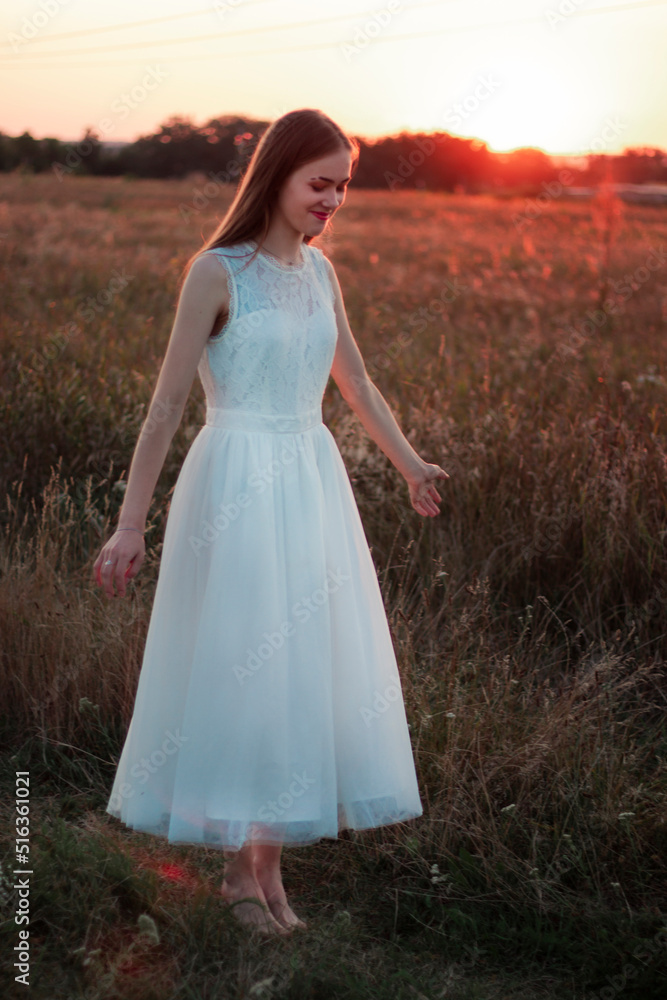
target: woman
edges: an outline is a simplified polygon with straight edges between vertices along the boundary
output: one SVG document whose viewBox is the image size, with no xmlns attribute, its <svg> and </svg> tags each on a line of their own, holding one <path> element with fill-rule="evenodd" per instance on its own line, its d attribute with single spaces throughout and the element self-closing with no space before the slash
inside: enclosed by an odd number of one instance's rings
<svg viewBox="0 0 667 1000">
<path fill-rule="evenodd" d="M 349 325 L 334 268 L 312 243 L 342 204 L 358 157 L 358 145 L 321 111 L 304 109 L 283 115 L 267 129 L 256 148 L 232 204 L 216 233 L 189 261 L 165 358 L 133 457 L 118 527 L 96 558 L 93 574 L 108 596 L 123 595 L 145 559 L 143 532 L 152 494 L 197 371 L 207 396 L 206 422 L 191 445 L 174 488 L 134 709 L 107 809 L 129 827 L 167 837 L 170 842 L 205 843 L 223 849 L 226 865 L 222 893 L 241 922 L 276 935 L 305 925 L 288 905 L 280 871 L 281 846 L 312 843 L 346 828 L 365 829 L 415 818 L 422 813 L 398 671 L 378 582 L 347 472 L 333 437 L 322 421 L 321 405 L 329 374 L 374 441 L 406 479 L 412 507 L 426 517 L 439 513 L 436 480 L 449 478 L 444 470 L 421 459 L 402 434 L 384 398 L 369 379 Z"/>
</svg>

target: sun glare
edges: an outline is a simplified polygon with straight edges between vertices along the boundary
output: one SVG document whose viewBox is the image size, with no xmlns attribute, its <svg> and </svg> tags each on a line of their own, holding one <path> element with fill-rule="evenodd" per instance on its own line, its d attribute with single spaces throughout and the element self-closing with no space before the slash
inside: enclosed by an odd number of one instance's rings
<svg viewBox="0 0 667 1000">
<path fill-rule="evenodd" d="M 548 153 L 573 152 L 581 147 L 581 135 L 586 133 L 586 114 L 590 115 L 590 105 L 581 100 L 581 83 L 571 71 L 565 72 L 551 61 L 516 50 L 495 63 L 493 69 L 486 74 L 492 84 L 492 92 L 474 107 L 474 100 L 470 100 L 471 113 L 453 131 L 457 134 L 475 136 L 486 142 L 492 151 L 503 152 L 526 146 L 541 149 Z"/>
</svg>

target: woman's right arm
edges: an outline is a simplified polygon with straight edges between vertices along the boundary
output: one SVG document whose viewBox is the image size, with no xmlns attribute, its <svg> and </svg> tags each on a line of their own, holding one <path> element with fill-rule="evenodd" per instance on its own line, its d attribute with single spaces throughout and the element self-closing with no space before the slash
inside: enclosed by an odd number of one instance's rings
<svg viewBox="0 0 667 1000">
<path fill-rule="evenodd" d="M 217 322 L 229 310 L 229 292 L 223 265 L 213 254 L 196 258 L 184 281 L 171 334 L 152 399 L 131 460 L 126 491 L 118 522 L 118 529 L 130 528 L 135 530 L 117 530 L 105 544 L 98 555 L 93 567 L 94 578 L 110 597 L 114 595 L 114 581 L 119 596 L 124 596 L 127 580 L 137 575 L 145 557 L 143 533 L 150 503 L 171 442 L 180 422 L 205 345 Z"/>
</svg>

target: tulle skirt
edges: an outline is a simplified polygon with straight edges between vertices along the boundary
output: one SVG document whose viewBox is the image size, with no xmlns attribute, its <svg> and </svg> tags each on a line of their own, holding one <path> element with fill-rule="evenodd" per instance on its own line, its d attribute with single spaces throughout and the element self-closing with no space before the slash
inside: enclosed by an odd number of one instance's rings
<svg viewBox="0 0 667 1000">
<path fill-rule="evenodd" d="M 133 712 L 106 811 L 131 828 L 166 837 L 169 842 L 201 843 L 233 851 L 247 843 L 298 845 L 336 837 L 343 828 L 358 830 L 405 821 L 423 814 L 400 679 L 378 581 L 346 468 L 331 432 L 322 422 L 321 409 L 278 418 L 208 407 L 207 418 L 186 455 L 172 496 L 155 594 Z"/>
</svg>

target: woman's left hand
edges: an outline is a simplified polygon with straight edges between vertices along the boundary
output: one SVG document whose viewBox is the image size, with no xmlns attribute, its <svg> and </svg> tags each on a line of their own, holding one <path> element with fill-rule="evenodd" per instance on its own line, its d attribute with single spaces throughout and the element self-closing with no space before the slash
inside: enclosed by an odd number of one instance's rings
<svg viewBox="0 0 667 1000">
<path fill-rule="evenodd" d="M 423 463 L 422 469 L 414 475 L 406 476 L 410 498 L 413 508 L 419 513 L 425 516 L 434 516 L 440 513 L 437 504 L 441 502 L 441 498 L 435 485 L 436 481 L 440 479 L 445 480 L 450 478 L 447 472 L 435 464 Z"/>
</svg>

